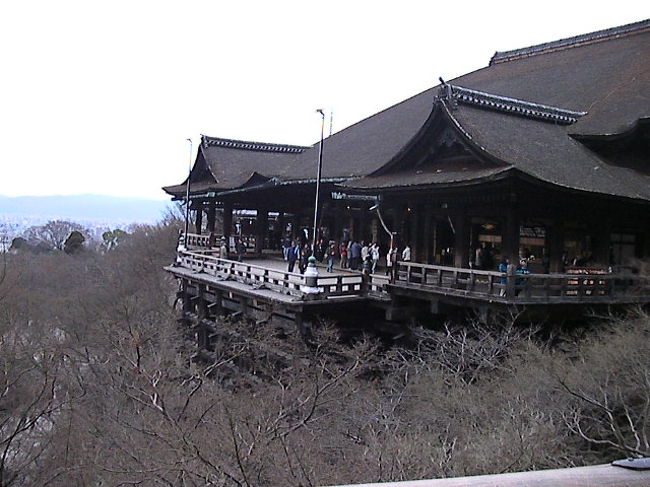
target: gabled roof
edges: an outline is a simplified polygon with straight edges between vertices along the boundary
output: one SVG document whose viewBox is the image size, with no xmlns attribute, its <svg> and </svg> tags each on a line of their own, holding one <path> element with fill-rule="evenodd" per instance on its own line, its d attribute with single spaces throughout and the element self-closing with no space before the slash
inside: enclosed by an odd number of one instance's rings
<svg viewBox="0 0 650 487">
<path fill-rule="evenodd" d="M 332 181 L 345 180 L 348 187 L 375 188 L 444 184 L 465 184 L 469 181 L 502 176 L 513 169 L 545 182 L 572 189 L 650 201 L 650 179 L 642 173 L 610 164 L 575 139 L 582 137 L 629 133 L 642 120 L 650 119 L 650 20 L 637 23 L 531 47 L 495 54 L 488 66 L 421 93 L 349 127 L 325 140 L 323 155 L 323 177 Z M 303 147 L 203 137 L 200 153 L 209 172 L 197 172 L 196 183 L 218 192 L 243 188 L 254 173 L 258 181 L 266 177 L 270 184 L 314 181 L 318 156 L 318 145 Z M 494 165 L 451 171 L 407 170 L 404 164 L 394 165 L 396 159 L 407 161 L 417 138 L 426 136 L 426 125 L 437 106 L 475 153 L 493 161 Z M 172 194 L 181 194 L 182 185 L 165 189 Z M 383 168 L 399 167 L 398 173 Z"/>
</svg>

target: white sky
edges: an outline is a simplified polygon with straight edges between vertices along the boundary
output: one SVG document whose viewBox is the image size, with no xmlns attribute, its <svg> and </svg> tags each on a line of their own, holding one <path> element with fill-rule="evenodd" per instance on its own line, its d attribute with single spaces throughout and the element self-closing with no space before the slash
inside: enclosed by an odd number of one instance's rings
<svg viewBox="0 0 650 487">
<path fill-rule="evenodd" d="M 387 1 L 216 1 L 114 0 L 110 1 L 22 0 L 3 2 L 0 13 L 0 196 L 93 193 L 165 199 L 161 186 L 180 183 L 188 172 L 190 136 L 194 141 L 194 152 L 201 133 L 213 136 L 282 143 L 313 144 L 320 136 L 320 119 L 314 109 L 333 110 L 336 131 L 436 84 L 439 76 L 449 79 L 487 65 L 495 50 L 508 50 L 650 18 L 650 2 L 640 0 L 594 1 Z"/>
</svg>

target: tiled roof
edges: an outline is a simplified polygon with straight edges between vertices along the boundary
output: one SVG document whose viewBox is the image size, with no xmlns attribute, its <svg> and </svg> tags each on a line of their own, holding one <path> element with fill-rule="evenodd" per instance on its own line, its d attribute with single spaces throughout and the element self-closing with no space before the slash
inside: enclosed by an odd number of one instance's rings
<svg viewBox="0 0 650 487">
<path fill-rule="evenodd" d="M 499 167 L 518 170 L 542 181 L 573 189 L 650 201 L 650 180 L 639 172 L 609 164 L 574 138 L 628 133 L 640 120 L 650 119 L 650 21 L 646 21 L 495 55 L 490 65 L 423 92 L 355 124 L 325 139 L 323 155 L 323 177 L 371 186 L 373 180 L 385 188 L 395 185 L 416 186 L 427 177 L 427 184 L 450 184 L 473 177 L 471 171 L 454 174 L 430 172 L 424 175 L 391 172 L 393 167 L 403 172 L 410 163 L 411 147 L 428 135 L 426 129 L 436 107 L 447 107 L 449 119 L 461 134 Z M 216 192 L 243 189 L 254 173 L 282 184 L 314 181 L 318 156 L 318 144 L 306 147 L 205 137 L 199 155 L 206 169 L 193 175 L 192 184 L 204 183 L 206 188 Z M 167 188 L 171 195 L 179 191 L 180 186 Z"/>
<path fill-rule="evenodd" d="M 650 29 L 650 19 L 629 24 L 571 37 L 537 45 L 503 52 L 496 52 L 490 61 L 490 65 L 519 59 L 523 57 L 527 57 L 551 52 L 562 49 L 567 49 L 581 46 L 587 44 L 606 40 L 626 35 L 635 34 Z"/>
</svg>

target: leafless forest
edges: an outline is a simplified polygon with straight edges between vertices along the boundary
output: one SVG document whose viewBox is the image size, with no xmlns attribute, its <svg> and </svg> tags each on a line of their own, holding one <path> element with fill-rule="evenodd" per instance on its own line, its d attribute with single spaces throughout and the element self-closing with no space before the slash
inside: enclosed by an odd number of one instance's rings
<svg viewBox="0 0 650 487">
<path fill-rule="evenodd" d="M 593 319 L 589 326 L 567 330 L 544 324 L 544 329 L 514 326 L 506 316 L 491 326 L 468 325 L 418 328 L 410 345 L 388 347 L 372 336 L 343 341 L 333 324 L 319 323 L 313 344 L 305 344 L 294 330 L 280 330 L 272 324 L 227 320 L 218 324 L 223 333 L 213 364 L 191 362 L 195 348 L 174 307 L 177 284 L 161 268 L 172 262 L 178 228 L 171 223 L 140 228 L 111 246 L 100 250 L 35 252 L 22 250 L 0 254 L 0 486 L 305 486 L 470 475 L 600 463 L 627 456 L 650 455 L 650 316 L 633 309 L 626 318 Z"/>
</svg>

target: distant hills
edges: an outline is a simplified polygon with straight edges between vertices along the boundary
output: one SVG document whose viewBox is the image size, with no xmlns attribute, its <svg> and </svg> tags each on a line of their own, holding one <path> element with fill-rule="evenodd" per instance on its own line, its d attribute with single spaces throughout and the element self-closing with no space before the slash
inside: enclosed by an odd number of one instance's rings
<svg viewBox="0 0 650 487">
<path fill-rule="evenodd" d="M 31 196 L 9 197 L 0 195 L 0 216 L 18 218 L 63 219 L 74 221 L 109 221 L 131 223 L 154 223 L 161 220 L 170 201 L 120 197 L 85 194 L 83 195 L 57 196 Z"/>
</svg>

